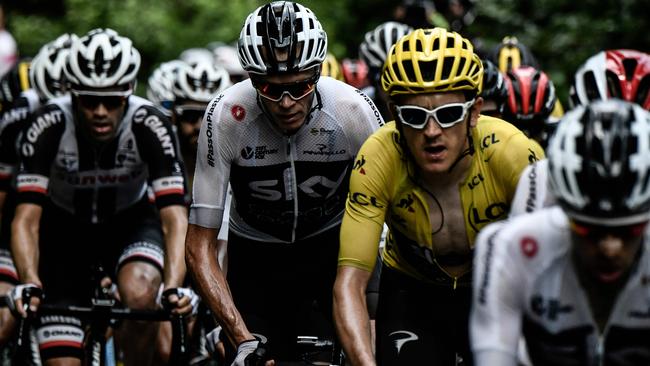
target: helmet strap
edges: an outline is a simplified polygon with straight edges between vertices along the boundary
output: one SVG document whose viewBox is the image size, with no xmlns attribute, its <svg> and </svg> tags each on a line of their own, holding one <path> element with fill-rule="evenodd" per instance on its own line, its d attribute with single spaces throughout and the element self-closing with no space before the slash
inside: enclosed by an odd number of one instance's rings
<svg viewBox="0 0 650 366">
<path fill-rule="evenodd" d="M 466 156 L 470 155 L 474 155 L 475 151 L 472 135 L 470 130 L 472 125 L 468 119 L 466 122 L 467 129 L 466 127 L 466 134 L 469 147 L 461 152 L 449 169 L 448 172 L 451 173 L 458 163 Z M 468 113 L 468 118 L 472 119 L 471 118 L 471 113 Z"/>
</svg>

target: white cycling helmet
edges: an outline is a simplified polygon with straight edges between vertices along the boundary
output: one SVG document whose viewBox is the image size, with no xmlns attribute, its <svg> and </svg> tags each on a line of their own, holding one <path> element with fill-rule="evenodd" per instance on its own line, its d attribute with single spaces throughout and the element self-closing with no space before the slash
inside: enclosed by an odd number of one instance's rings
<svg viewBox="0 0 650 366">
<path fill-rule="evenodd" d="M 610 99 L 603 101 L 596 101 L 568 112 L 561 120 L 547 150 L 549 166 L 549 180 L 559 204 L 570 218 L 587 223 L 606 226 L 615 226 L 636 224 L 650 219 L 650 114 L 639 105 L 616 99 Z"/>
<path fill-rule="evenodd" d="M 65 75 L 71 85 L 72 90 L 96 89 L 109 88 L 119 86 L 124 86 L 132 90 L 140 65 L 140 54 L 133 46 L 131 40 L 120 35 L 112 29 L 103 29 L 99 28 L 90 31 L 81 38 L 76 38 L 72 41 L 69 58 L 65 71 Z"/>
<path fill-rule="evenodd" d="M 312 11 L 300 4 L 288 1 L 276 1 L 257 8 L 248 16 L 242 29 L 238 44 L 239 59 L 243 69 L 250 73 L 263 75 L 304 71 L 311 68 L 320 66 L 327 54 L 327 36 L 320 23 Z"/>
<path fill-rule="evenodd" d="M 374 29 L 366 33 L 364 37 L 364 41 L 359 45 L 359 55 L 361 59 L 365 61 L 369 68 L 374 69 L 377 73 L 383 66 L 390 48 L 401 38 L 413 30 L 410 26 L 398 22 L 390 21 L 381 24 Z"/>
<path fill-rule="evenodd" d="M 224 68 L 231 76 L 240 77 L 245 77 L 247 76 L 245 71 L 242 67 L 239 61 L 239 57 L 237 52 L 237 48 L 226 44 L 217 46 L 213 49 L 214 59 L 215 63 L 220 66 Z"/>
<path fill-rule="evenodd" d="M 210 62 L 199 62 L 194 64 L 186 64 L 180 65 L 176 71 L 172 90 L 176 101 L 183 100 L 201 102 L 207 103 L 215 97 L 221 92 L 231 85 L 228 72 L 222 67 Z"/>
<path fill-rule="evenodd" d="M 186 64 L 182 61 L 178 60 L 173 60 L 160 64 L 153 72 L 149 78 L 146 93 L 147 99 L 156 105 L 162 107 L 164 111 L 171 113 L 171 108 L 175 98 L 173 90 L 173 85 L 176 77 L 175 74 L 180 67 Z"/>
<path fill-rule="evenodd" d="M 78 37 L 73 34 L 69 34 L 65 33 L 42 47 L 32 61 L 29 70 L 29 76 L 31 85 L 35 90 L 41 100 L 48 100 L 66 94 L 67 90 L 66 85 L 66 80 L 64 72 L 68 58 L 72 41 Z"/>
<path fill-rule="evenodd" d="M 187 63 L 192 64 L 202 62 L 213 62 L 214 57 L 211 51 L 205 48 L 190 48 L 180 52 L 179 59 Z"/>
</svg>

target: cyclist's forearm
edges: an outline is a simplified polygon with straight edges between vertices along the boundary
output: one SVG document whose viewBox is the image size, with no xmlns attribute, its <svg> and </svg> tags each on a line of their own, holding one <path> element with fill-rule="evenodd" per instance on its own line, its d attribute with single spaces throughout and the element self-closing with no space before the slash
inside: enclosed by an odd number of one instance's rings
<svg viewBox="0 0 650 366">
<path fill-rule="evenodd" d="M 358 273 L 359 269 L 348 267 L 339 267 L 336 281 L 334 287 L 334 315 L 337 332 L 349 361 L 353 365 L 376 365 L 372 351 L 369 320 L 365 298 L 365 288 L 367 284 L 369 276 L 363 273 Z M 350 271 L 355 272 L 355 275 L 350 275 Z"/>
<path fill-rule="evenodd" d="M 216 252 L 217 234 L 216 230 L 204 228 L 190 224 L 188 230 L 186 241 L 186 258 L 188 267 L 201 298 L 208 306 L 231 341 L 236 346 L 246 340 L 254 339 L 246 327 L 242 318 L 235 306 L 225 278 L 217 260 Z"/>
<path fill-rule="evenodd" d="M 21 204 L 16 209 L 16 213 L 12 225 L 12 229 L 11 248 L 16 268 L 21 282 L 26 283 L 33 283 L 39 286 L 42 285 L 38 275 L 39 253 L 39 249 L 38 245 L 41 210 L 40 206 L 29 204 Z"/>
<path fill-rule="evenodd" d="M 185 207 L 177 205 L 163 207 L 160 212 L 164 236 L 165 246 L 164 281 L 165 288 L 173 288 L 182 286 L 186 275 L 185 252 L 185 236 L 187 229 L 187 215 Z"/>
</svg>

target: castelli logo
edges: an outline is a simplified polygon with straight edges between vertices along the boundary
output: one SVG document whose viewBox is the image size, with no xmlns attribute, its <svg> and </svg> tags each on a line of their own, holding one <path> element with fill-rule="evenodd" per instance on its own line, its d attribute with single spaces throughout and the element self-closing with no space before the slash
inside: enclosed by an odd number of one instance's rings
<svg viewBox="0 0 650 366">
<path fill-rule="evenodd" d="M 231 110 L 232 115 L 237 121 L 241 121 L 245 118 L 246 114 L 246 112 L 244 108 L 242 106 L 238 105 L 234 105 Z"/>
<path fill-rule="evenodd" d="M 523 237 L 520 244 L 523 253 L 526 257 L 531 258 L 535 256 L 537 254 L 538 250 L 538 245 L 537 241 L 533 238 L 529 237 Z"/>
</svg>

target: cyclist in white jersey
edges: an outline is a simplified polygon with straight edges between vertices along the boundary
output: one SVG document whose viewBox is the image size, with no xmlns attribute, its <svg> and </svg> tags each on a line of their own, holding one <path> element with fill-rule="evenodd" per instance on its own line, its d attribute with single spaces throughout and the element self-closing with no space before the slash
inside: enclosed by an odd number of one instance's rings
<svg viewBox="0 0 650 366">
<path fill-rule="evenodd" d="M 239 39 L 240 62 L 251 78 L 230 87 L 209 104 L 200 135 L 187 240 L 187 261 L 199 291 L 223 328 L 222 338 L 226 338 L 226 359 L 240 366 L 261 345 L 252 333 L 260 335 L 257 339 L 268 340 L 269 353 L 274 359 L 295 360 L 296 335 L 303 325 L 298 318 L 298 312 L 316 299 L 324 313 L 331 317 L 331 291 L 335 275 L 338 249 L 338 233 L 347 193 L 347 183 L 355 156 L 362 143 L 383 121 L 372 101 L 359 91 L 343 83 L 327 77 L 320 77 L 320 68 L 327 52 L 327 35 L 313 13 L 299 3 L 279 1 L 259 7 L 247 17 Z M 233 191 L 228 248 L 227 282 L 213 255 L 216 247 L 216 233 L 220 227 L 229 180 Z"/>
<path fill-rule="evenodd" d="M 650 287 L 650 233 L 646 230 L 650 215 L 650 114 L 637 105 L 618 100 L 607 100 L 581 106 L 565 115 L 549 145 L 548 156 L 548 169 L 552 190 L 557 198 L 558 205 L 489 226 L 478 235 L 473 304 L 470 327 L 473 351 L 477 365 L 517 365 L 517 347 L 520 336 L 524 337 L 529 356 L 534 365 L 601 365 L 614 366 L 650 364 L 650 345 L 647 341 L 650 331 Z"/>
</svg>

